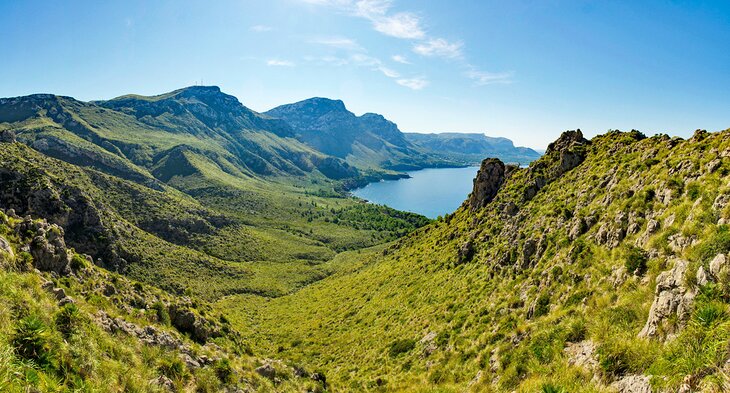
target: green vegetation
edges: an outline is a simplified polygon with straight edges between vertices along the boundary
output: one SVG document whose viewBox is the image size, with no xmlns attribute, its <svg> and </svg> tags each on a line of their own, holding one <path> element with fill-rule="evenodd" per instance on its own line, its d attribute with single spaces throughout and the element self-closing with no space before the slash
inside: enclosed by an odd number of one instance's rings
<svg viewBox="0 0 730 393">
<path fill-rule="evenodd" d="M 340 190 L 408 163 L 402 160 L 335 159 L 297 140 L 296 128 L 249 110 L 214 88 L 193 88 L 154 97 L 129 96 L 93 104 L 55 96 L 35 96 L 2 105 L 0 128 L 15 131 L 21 143 L 3 143 L 0 152 L 0 206 L 34 218 L 29 222 L 9 213 L 0 215 L 0 234 L 11 249 L 0 251 L 0 391 L 25 391 L 30 385 L 42 391 L 215 391 L 238 388 L 254 391 L 510 391 L 577 392 L 612 391 L 612 384 L 634 378 L 658 391 L 686 389 L 716 392 L 727 390 L 730 326 L 730 266 L 722 256 L 730 251 L 730 160 L 730 130 L 712 134 L 699 131 L 690 140 L 612 131 L 588 141 L 578 132 L 566 133 L 529 167 L 511 170 L 492 201 L 477 209 L 469 204 L 437 221 L 360 202 Z M 63 238 L 70 249 L 69 271 L 33 272 L 48 256 L 32 243 Z M 32 229 L 39 218 L 62 225 Z M 673 301 L 654 303 L 659 292 Z M 656 313 L 666 303 L 676 307 Z"/>
</svg>

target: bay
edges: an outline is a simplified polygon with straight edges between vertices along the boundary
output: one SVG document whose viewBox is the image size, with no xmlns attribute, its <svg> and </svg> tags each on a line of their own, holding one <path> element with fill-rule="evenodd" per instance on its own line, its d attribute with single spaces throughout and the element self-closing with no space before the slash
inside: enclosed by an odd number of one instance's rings
<svg viewBox="0 0 730 393">
<path fill-rule="evenodd" d="M 366 200 L 372 203 L 381 204 L 400 210 L 418 213 L 430 218 L 434 218 L 454 212 L 463 202 L 471 191 L 478 167 L 465 167 L 463 168 L 432 168 L 408 172 L 411 177 L 404 179 L 380 181 L 352 191 L 353 195 Z"/>
</svg>

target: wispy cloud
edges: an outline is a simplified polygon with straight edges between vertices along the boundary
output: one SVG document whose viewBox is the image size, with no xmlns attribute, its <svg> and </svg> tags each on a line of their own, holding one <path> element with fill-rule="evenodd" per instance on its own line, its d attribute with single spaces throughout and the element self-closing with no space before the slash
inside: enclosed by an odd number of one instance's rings
<svg viewBox="0 0 730 393">
<path fill-rule="evenodd" d="M 262 33 L 260 32 L 268 32 L 273 30 L 273 27 L 264 25 L 254 25 L 249 28 L 250 31 Z"/>
<path fill-rule="evenodd" d="M 463 73 L 466 77 L 474 81 L 475 84 L 481 86 L 492 84 L 510 84 L 513 82 L 512 79 L 514 75 L 514 72 L 504 72 L 496 73 L 481 71 L 472 65 L 468 65 L 467 70 Z"/>
<path fill-rule="evenodd" d="M 412 45 L 411 50 L 416 54 L 424 57 L 453 59 L 458 67 L 453 72 L 460 72 L 463 76 L 479 86 L 494 84 L 511 84 L 515 72 L 485 72 L 470 64 L 464 54 L 464 42 L 457 40 L 453 41 L 435 37 L 428 33 L 423 25 L 422 19 L 417 13 L 404 11 L 400 12 L 393 12 L 394 0 L 299 0 L 305 3 L 317 6 L 327 7 L 343 14 L 368 20 L 375 31 L 388 36 L 411 41 Z M 320 62 L 332 65 L 353 65 L 369 68 L 395 80 L 398 84 L 414 90 L 421 90 L 430 84 L 426 76 L 412 77 L 401 77 L 400 73 L 388 67 L 379 59 L 365 55 L 368 51 L 352 39 L 338 37 L 312 40 L 316 43 L 359 52 L 359 56 L 354 55 L 327 59 L 319 58 Z M 393 62 L 401 64 L 412 64 L 406 56 L 400 54 L 390 57 Z"/>
<path fill-rule="evenodd" d="M 287 60 L 271 59 L 270 59 L 266 61 L 267 66 L 287 67 L 294 67 L 295 63 L 292 62 Z"/>
<path fill-rule="evenodd" d="M 450 42 L 441 38 L 436 39 L 431 39 L 423 43 L 414 45 L 412 49 L 416 53 L 423 56 L 433 57 L 435 56 L 449 58 L 457 58 L 462 57 L 463 42 Z"/>
<path fill-rule="evenodd" d="M 401 55 L 395 55 L 391 57 L 393 61 L 403 64 L 411 64 L 405 56 Z"/>
<path fill-rule="evenodd" d="M 413 90 L 420 90 L 426 87 L 429 83 L 429 81 L 423 77 L 418 77 L 414 78 L 407 78 L 395 80 L 398 84 L 404 86 Z"/>
<path fill-rule="evenodd" d="M 308 41 L 311 43 L 315 44 L 328 46 L 336 48 L 351 50 L 364 50 L 355 40 L 349 38 L 343 37 L 319 37 Z"/>
<path fill-rule="evenodd" d="M 420 39 L 426 36 L 421 26 L 420 18 L 413 14 L 404 12 L 389 16 L 373 19 L 373 26 L 375 30 L 386 35 L 398 38 L 407 39 Z"/>
</svg>

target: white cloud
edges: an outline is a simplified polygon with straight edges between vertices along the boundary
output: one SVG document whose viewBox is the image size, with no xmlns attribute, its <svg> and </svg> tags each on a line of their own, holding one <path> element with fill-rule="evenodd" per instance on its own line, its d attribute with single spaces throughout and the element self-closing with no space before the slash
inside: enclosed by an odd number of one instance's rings
<svg viewBox="0 0 730 393">
<path fill-rule="evenodd" d="M 420 25 L 420 18 L 411 13 L 402 12 L 391 16 L 386 16 L 373 19 L 373 26 L 375 30 L 386 35 L 398 38 L 407 39 L 420 39 L 426 36 Z"/>
<path fill-rule="evenodd" d="M 386 67 L 382 66 L 381 66 L 377 69 L 380 71 L 386 76 L 390 78 L 396 78 L 400 77 L 400 74 L 398 72 Z"/>
<path fill-rule="evenodd" d="M 392 60 L 399 63 L 404 64 L 411 64 L 405 56 L 401 55 L 394 55 L 393 57 L 392 55 Z"/>
<path fill-rule="evenodd" d="M 390 8 L 393 3 L 389 0 L 359 0 L 354 5 L 354 14 L 358 16 L 370 19 L 385 15 Z"/>
<path fill-rule="evenodd" d="M 355 40 L 349 38 L 343 37 L 320 37 L 309 41 L 310 43 L 328 46 L 336 48 L 351 50 L 364 50 Z"/>
<path fill-rule="evenodd" d="M 249 28 L 250 31 L 262 33 L 260 32 L 268 32 L 273 30 L 273 27 L 264 25 L 254 25 Z"/>
<path fill-rule="evenodd" d="M 469 65 L 467 71 L 463 74 L 468 78 L 474 80 L 475 84 L 480 86 L 492 84 L 508 84 L 512 83 L 512 77 L 514 76 L 514 72 L 506 72 L 494 73 L 481 71 L 477 69 L 473 66 Z"/>
<path fill-rule="evenodd" d="M 420 90 L 426 87 L 430 83 L 423 77 L 415 77 L 417 78 L 399 79 L 396 82 L 400 85 L 404 86 L 413 90 Z"/>
<path fill-rule="evenodd" d="M 463 42 L 450 42 L 444 39 L 439 38 L 437 39 L 431 39 L 424 43 L 416 44 L 413 48 L 414 52 L 423 56 L 433 57 L 434 56 L 450 58 L 457 58 L 462 56 L 462 52 Z"/>
<path fill-rule="evenodd" d="M 275 59 L 270 59 L 265 63 L 269 66 L 290 67 L 294 67 L 295 63 L 291 62 L 291 61 Z"/>
</svg>

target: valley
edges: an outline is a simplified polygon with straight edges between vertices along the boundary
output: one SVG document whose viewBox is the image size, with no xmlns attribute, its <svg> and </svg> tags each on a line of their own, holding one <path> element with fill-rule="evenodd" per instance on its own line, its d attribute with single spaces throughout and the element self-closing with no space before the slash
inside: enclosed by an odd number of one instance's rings
<svg viewBox="0 0 730 393">
<path fill-rule="evenodd" d="M 194 86 L 155 96 L 128 95 L 105 101 L 86 102 L 48 94 L 0 99 L 0 237 L 1 281 L 0 388 L 15 392 L 32 385 L 43 391 L 85 390 L 184 391 L 622 391 L 627 383 L 642 389 L 675 390 L 685 386 L 720 391 L 727 386 L 729 322 L 728 295 L 730 131 L 697 131 L 690 139 L 613 130 L 588 140 L 580 130 L 563 132 L 538 158 L 507 141 L 451 135 L 417 139 L 377 114 L 353 115 L 337 100 L 312 99 L 258 114 L 215 87 Z M 455 192 L 453 208 L 426 217 L 350 197 L 347 191 L 370 182 L 407 176 L 407 170 L 467 165 L 482 152 L 462 150 L 464 138 L 493 143 L 504 156 L 482 159 L 479 168 L 425 169 L 445 174 L 450 182 L 428 178 L 412 193 L 427 194 L 435 182 Z M 41 344 L 30 349 L 19 344 L 22 333 Z M 140 371 L 138 379 L 121 371 L 124 367 Z M 457 147 L 427 147 L 434 142 Z"/>
</svg>

